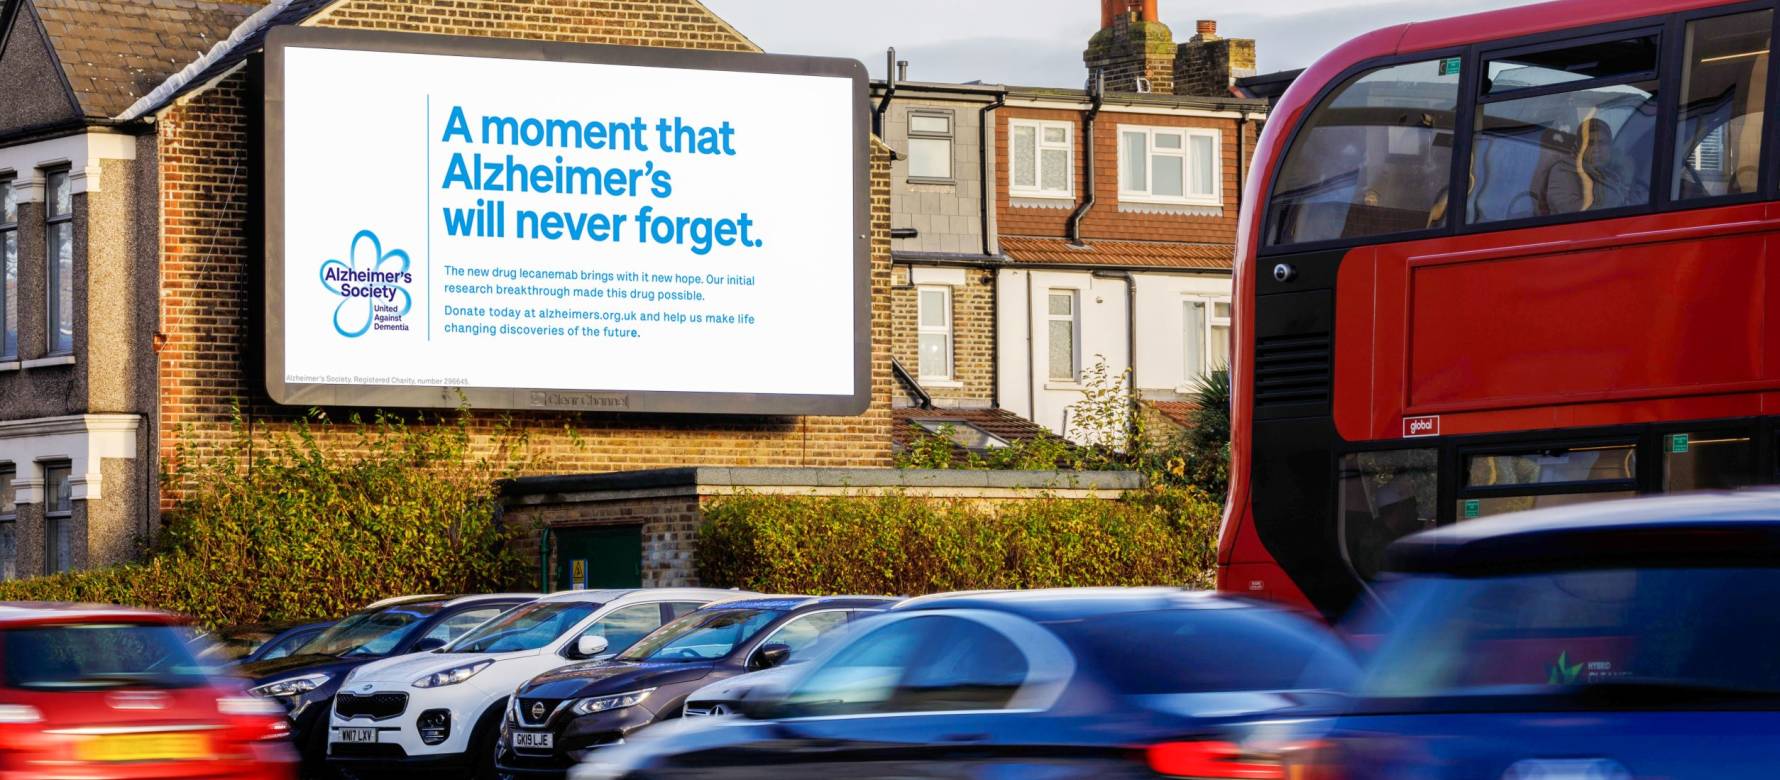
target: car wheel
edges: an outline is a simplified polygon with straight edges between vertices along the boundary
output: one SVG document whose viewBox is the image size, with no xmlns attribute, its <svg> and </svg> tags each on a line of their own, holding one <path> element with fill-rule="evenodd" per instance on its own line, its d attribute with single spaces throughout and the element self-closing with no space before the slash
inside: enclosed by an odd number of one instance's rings
<svg viewBox="0 0 1780 780">
<path fill-rule="evenodd" d="M 469 744 L 470 774 L 474 780 L 497 780 L 496 762 L 500 729 L 500 721 L 505 712 L 506 704 L 504 699 L 478 719 Z"/>
</svg>

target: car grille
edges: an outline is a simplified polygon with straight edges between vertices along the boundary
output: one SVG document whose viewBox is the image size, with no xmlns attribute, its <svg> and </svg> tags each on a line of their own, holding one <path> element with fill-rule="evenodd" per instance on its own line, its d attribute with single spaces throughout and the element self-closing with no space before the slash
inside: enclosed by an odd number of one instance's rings
<svg viewBox="0 0 1780 780">
<path fill-rule="evenodd" d="M 563 700 L 559 699 L 548 699 L 522 698 L 517 700 L 517 713 L 520 724 L 524 726 L 539 727 L 546 726 Z"/>
<path fill-rule="evenodd" d="M 374 720 L 382 720 L 396 717 L 404 713 L 409 697 L 406 693 L 385 693 L 365 695 L 356 695 L 342 692 L 336 697 L 335 712 L 343 718 L 367 717 Z"/>
</svg>

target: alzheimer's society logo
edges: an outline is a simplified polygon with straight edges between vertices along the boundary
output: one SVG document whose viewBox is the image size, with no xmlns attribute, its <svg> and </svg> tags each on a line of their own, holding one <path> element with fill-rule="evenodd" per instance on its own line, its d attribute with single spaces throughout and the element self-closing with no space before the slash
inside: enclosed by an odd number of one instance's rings
<svg viewBox="0 0 1780 780">
<path fill-rule="evenodd" d="M 404 319 L 412 307 L 412 296 L 405 287 L 413 283 L 409 254 L 397 248 L 385 251 L 377 235 L 369 230 L 361 230 L 352 240 L 347 261 L 332 258 L 321 265 L 321 282 L 327 290 L 341 298 L 333 313 L 333 325 L 340 335 L 347 338 L 358 338 L 374 330 L 404 332 L 410 330 Z"/>
</svg>

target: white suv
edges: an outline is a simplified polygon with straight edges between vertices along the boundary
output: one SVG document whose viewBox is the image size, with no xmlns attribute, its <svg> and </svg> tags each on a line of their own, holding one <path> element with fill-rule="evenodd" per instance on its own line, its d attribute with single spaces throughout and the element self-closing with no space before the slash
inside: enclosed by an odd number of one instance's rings
<svg viewBox="0 0 1780 780">
<path fill-rule="evenodd" d="M 343 681 L 333 704 L 328 737 L 328 763 L 353 775 L 377 774 L 384 770 L 440 767 L 468 769 L 480 777 L 491 777 L 499 720 L 514 689 L 537 675 L 571 663 L 616 655 L 666 622 L 712 602 L 753 594 L 715 589 L 667 588 L 663 589 L 570 591 L 551 595 L 510 609 L 436 651 L 389 658 L 359 666 Z"/>
</svg>

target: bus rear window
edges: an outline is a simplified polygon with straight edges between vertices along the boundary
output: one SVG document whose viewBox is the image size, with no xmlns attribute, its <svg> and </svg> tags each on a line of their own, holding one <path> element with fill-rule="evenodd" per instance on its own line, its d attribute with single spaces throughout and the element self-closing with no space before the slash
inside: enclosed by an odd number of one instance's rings
<svg viewBox="0 0 1780 780">
<path fill-rule="evenodd" d="M 1459 59 L 1449 58 L 1385 67 L 1358 75 L 1332 92 L 1303 125 L 1287 154 L 1269 205 L 1267 244 L 1275 246 L 1391 234 L 1444 226 L 1460 70 Z"/>
</svg>

